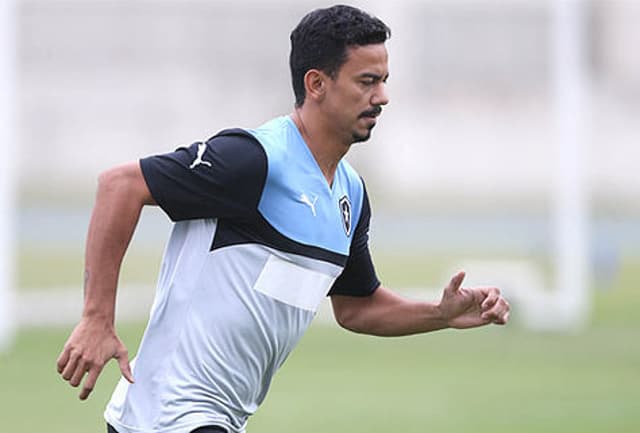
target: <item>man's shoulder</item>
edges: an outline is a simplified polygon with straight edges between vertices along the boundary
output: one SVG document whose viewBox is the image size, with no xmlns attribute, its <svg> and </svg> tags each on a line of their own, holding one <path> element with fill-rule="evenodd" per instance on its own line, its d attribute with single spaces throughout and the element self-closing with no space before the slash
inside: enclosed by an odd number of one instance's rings
<svg viewBox="0 0 640 433">
<path fill-rule="evenodd" d="M 247 130 L 239 127 L 235 127 L 233 128 L 229 128 L 218 131 L 217 133 L 205 141 L 208 143 L 225 138 L 233 140 L 240 143 L 251 143 L 255 144 L 260 142 Z"/>
<path fill-rule="evenodd" d="M 246 129 L 236 127 L 221 130 L 205 141 L 205 145 L 206 149 L 210 149 L 214 154 L 218 155 L 221 160 L 226 160 L 228 165 L 234 161 L 245 162 L 254 161 L 261 165 L 266 164 L 267 155 L 260 141 Z"/>
<path fill-rule="evenodd" d="M 260 144 L 263 147 L 277 145 L 286 145 L 287 139 L 286 134 L 290 133 L 290 126 L 286 116 L 281 116 L 270 120 L 255 128 L 248 128 L 234 127 L 221 130 L 207 140 L 207 142 L 224 137 L 236 138 L 238 141 L 242 141 Z"/>
<path fill-rule="evenodd" d="M 269 162 L 269 170 L 274 175 L 290 173 L 294 165 L 299 168 L 311 164 L 311 160 L 307 154 L 309 152 L 300 134 L 295 125 L 289 116 L 282 116 L 273 119 L 256 128 L 244 130 L 259 142 L 265 153 Z"/>
</svg>

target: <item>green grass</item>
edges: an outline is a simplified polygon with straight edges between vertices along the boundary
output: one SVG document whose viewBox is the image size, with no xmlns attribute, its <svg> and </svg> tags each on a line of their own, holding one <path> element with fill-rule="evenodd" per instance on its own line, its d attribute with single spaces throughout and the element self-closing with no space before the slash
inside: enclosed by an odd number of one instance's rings
<svg viewBox="0 0 640 433">
<path fill-rule="evenodd" d="M 314 326 L 281 370 L 264 405 L 250 423 L 250 432 L 262 433 L 343 431 L 348 432 L 520 432 L 640 432 L 640 351 L 637 328 L 631 326 L 592 330 L 576 335 L 532 334 L 517 329 L 499 328 L 465 331 L 447 331 L 415 337 L 384 339 L 355 335 L 330 327 Z M 55 373 L 55 359 L 67 335 L 63 330 L 33 331 L 20 332 L 14 352 L 0 359 L 0 397 L 3 431 L 79 433 L 103 431 L 102 411 L 117 378 L 116 366 L 112 363 L 101 378 L 93 395 L 87 403 L 76 400 L 77 391 L 68 387 Z M 130 348 L 135 348 L 142 329 L 139 324 L 121 328 L 121 335 Z"/>
<path fill-rule="evenodd" d="M 277 376 L 266 402 L 249 424 L 249 433 L 323 432 L 376 433 L 398 432 L 479 433 L 599 432 L 634 433 L 640 431 L 640 312 L 640 268 L 637 260 L 626 259 L 611 288 L 596 291 L 591 322 L 586 330 L 575 334 L 530 333 L 516 325 L 467 331 L 445 331 L 414 337 L 387 339 L 350 334 L 335 327 L 313 326 Z M 2 431 L 17 433 L 27 432 L 78 433 L 103 432 L 102 412 L 118 376 L 117 365 L 110 363 L 89 401 L 79 402 L 76 392 L 58 377 L 55 371 L 55 361 L 71 327 L 65 329 L 23 330 L 18 334 L 13 351 L 0 357 L 0 400 Z M 415 285 L 421 282 L 435 283 L 448 262 L 430 257 L 397 257 L 378 259 L 378 270 L 391 285 Z M 23 276 L 23 281 L 32 281 L 33 286 L 44 285 L 59 286 L 77 279 L 78 257 L 71 254 L 30 256 L 22 254 L 22 269 L 37 268 L 51 259 L 49 280 L 37 280 L 38 276 Z M 154 283 L 158 257 L 132 254 L 122 279 Z M 142 324 L 121 325 L 121 336 L 133 354 L 142 333 Z"/>
<path fill-rule="evenodd" d="M 572 432 L 637 432 L 640 428 L 640 401 L 638 397 L 640 350 L 628 346 L 637 334 L 629 330 L 617 330 L 615 339 L 607 332 L 589 332 L 579 336 L 533 335 L 517 331 L 492 329 L 463 332 L 447 331 L 431 335 L 393 340 L 384 340 L 336 333 L 329 330 L 315 330 L 304 342 L 275 385 L 270 399 L 255 420 L 255 431 L 274 432 L 288 425 L 296 425 L 294 429 L 284 431 L 407 432 L 534 432 L 549 431 Z"/>
</svg>

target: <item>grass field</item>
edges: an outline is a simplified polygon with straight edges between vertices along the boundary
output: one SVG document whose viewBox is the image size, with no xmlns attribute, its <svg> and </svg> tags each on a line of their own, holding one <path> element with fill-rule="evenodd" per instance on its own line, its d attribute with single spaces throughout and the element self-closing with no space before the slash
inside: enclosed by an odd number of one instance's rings
<svg viewBox="0 0 640 433">
<path fill-rule="evenodd" d="M 443 331 L 427 335 L 395 339 L 383 339 L 350 334 L 335 327 L 314 325 L 276 378 L 266 402 L 249 424 L 249 433 L 323 432 L 374 433 L 381 432 L 498 433 L 555 432 L 570 433 L 609 432 L 640 432 L 640 296 L 636 293 L 640 283 L 638 261 L 627 261 L 610 290 L 596 292 L 592 323 L 585 331 L 573 334 L 538 334 L 525 331 L 516 325 L 468 331 Z M 0 419 L 3 432 L 87 433 L 105 431 L 101 415 L 118 375 L 116 365 L 110 365 L 101 378 L 94 394 L 88 402 L 77 401 L 77 390 L 72 389 L 55 374 L 55 360 L 69 332 L 69 328 L 44 330 L 38 329 L 20 331 L 13 352 L 0 357 Z M 121 325 L 121 335 L 133 354 L 141 335 L 143 323 Z M 390 278 L 404 278 L 411 283 L 401 265 L 391 261 L 389 265 L 379 262 L 379 268 Z"/>
</svg>

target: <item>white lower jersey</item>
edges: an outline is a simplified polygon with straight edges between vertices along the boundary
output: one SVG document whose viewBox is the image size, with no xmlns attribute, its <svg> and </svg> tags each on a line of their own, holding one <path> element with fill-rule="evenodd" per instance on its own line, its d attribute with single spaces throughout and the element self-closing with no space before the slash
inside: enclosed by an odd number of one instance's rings
<svg viewBox="0 0 640 433">
<path fill-rule="evenodd" d="M 133 367 L 134 385 L 121 378 L 106 412 L 106 419 L 121 433 L 145 431 L 138 426 L 149 426 L 153 432 L 188 432 L 201 425 L 220 425 L 232 431 L 243 431 L 248 416 L 254 412 L 265 397 L 272 376 L 282 364 L 312 320 L 317 306 L 326 295 L 342 268 L 332 264 L 291 254 L 285 254 L 262 245 L 250 244 L 225 247 L 211 252 L 205 240 L 212 239 L 217 223 L 213 220 L 197 220 L 176 223 L 163 265 L 162 281 L 153 306 L 150 320 Z M 242 269 L 255 269 L 253 273 L 241 272 Z"/>
</svg>

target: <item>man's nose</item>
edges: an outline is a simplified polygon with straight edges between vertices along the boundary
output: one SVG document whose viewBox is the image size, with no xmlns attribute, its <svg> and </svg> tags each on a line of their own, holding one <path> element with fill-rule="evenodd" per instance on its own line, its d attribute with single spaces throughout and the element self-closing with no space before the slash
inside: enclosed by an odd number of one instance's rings
<svg viewBox="0 0 640 433">
<path fill-rule="evenodd" d="M 373 95 L 371 103 L 373 106 L 379 105 L 381 106 L 389 103 L 389 97 L 386 88 L 386 83 L 382 82 L 377 86 L 376 91 Z"/>
</svg>

